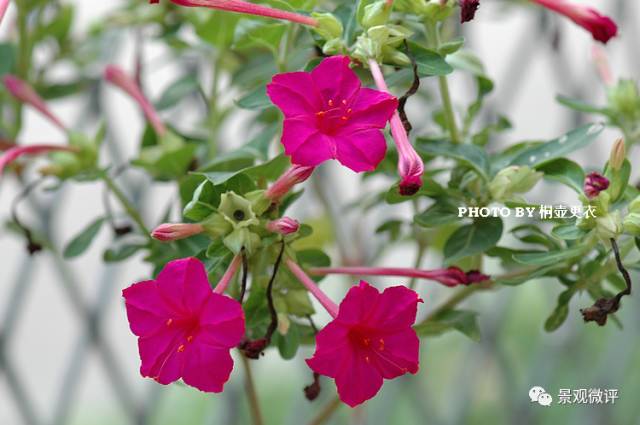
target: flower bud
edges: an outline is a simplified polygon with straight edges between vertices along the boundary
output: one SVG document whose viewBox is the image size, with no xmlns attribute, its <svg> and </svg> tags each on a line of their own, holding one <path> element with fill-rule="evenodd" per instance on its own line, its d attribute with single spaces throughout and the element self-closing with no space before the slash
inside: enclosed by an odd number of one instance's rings
<svg viewBox="0 0 640 425">
<path fill-rule="evenodd" d="M 626 158 L 626 148 L 624 139 L 620 138 L 615 142 L 611 151 L 609 162 L 609 166 L 610 166 L 612 170 L 616 171 L 620 170 Z"/>
<path fill-rule="evenodd" d="M 640 213 L 640 196 L 638 196 L 630 203 L 628 208 L 630 213 Z"/>
<path fill-rule="evenodd" d="M 640 236 L 640 213 L 632 213 L 626 216 L 623 224 L 624 232 L 636 237 Z"/>
<path fill-rule="evenodd" d="M 489 189 L 493 199 L 499 201 L 507 200 L 517 193 L 525 193 L 532 189 L 539 181 L 542 178 L 543 174 L 534 170 L 527 166 L 509 166 L 499 172 L 489 184 Z"/>
<path fill-rule="evenodd" d="M 474 19 L 477 10 L 480 5 L 480 0 L 461 0 L 460 3 L 461 12 L 460 17 L 460 21 L 462 24 L 470 21 Z"/>
<path fill-rule="evenodd" d="M 614 114 L 627 121 L 635 122 L 640 119 L 640 93 L 636 82 L 631 80 L 621 80 L 615 85 L 610 87 L 607 94 L 609 108 L 613 110 Z"/>
<path fill-rule="evenodd" d="M 307 180 L 314 171 L 315 167 L 296 165 L 294 165 L 280 177 L 277 180 L 265 193 L 266 198 L 270 200 L 274 203 L 278 203 L 294 186 Z"/>
<path fill-rule="evenodd" d="M 323 54 L 330 56 L 336 55 L 343 54 L 347 51 L 347 46 L 342 38 L 337 38 L 326 41 L 322 49 Z"/>
<path fill-rule="evenodd" d="M 609 187 L 610 183 L 608 179 L 602 175 L 596 172 L 592 172 L 585 178 L 584 187 L 584 191 L 586 196 L 590 199 L 597 197 L 600 193 L 605 190 Z"/>
<path fill-rule="evenodd" d="M 326 13 L 314 12 L 311 16 L 317 20 L 318 25 L 312 29 L 324 39 L 327 40 L 338 39 L 342 37 L 343 32 L 343 28 L 342 24 L 334 15 L 330 13 Z"/>
<path fill-rule="evenodd" d="M 612 238 L 616 238 L 622 231 L 622 225 L 619 213 L 617 212 L 607 214 L 601 217 L 598 217 L 595 219 L 596 223 L 596 231 L 598 235 L 603 241 L 607 241 Z"/>
<path fill-rule="evenodd" d="M 270 231 L 274 233 L 279 233 L 283 235 L 286 235 L 297 232 L 299 228 L 299 222 L 294 219 L 288 217 L 284 217 L 277 220 L 271 221 L 267 223 L 266 228 Z"/>
<path fill-rule="evenodd" d="M 64 124 L 52 113 L 44 101 L 29 84 L 15 76 L 11 75 L 6 75 L 4 78 L 4 84 L 9 93 L 20 102 L 29 105 L 37 110 L 63 131 L 66 131 Z"/>
<path fill-rule="evenodd" d="M 383 25 L 387 22 L 391 12 L 391 9 L 385 0 L 378 0 L 368 4 L 365 2 L 360 2 L 358 13 L 358 15 L 361 19 L 360 23 L 364 29 L 376 26 Z"/>
<path fill-rule="evenodd" d="M 155 239 L 165 242 L 174 241 L 184 239 L 194 235 L 202 233 L 205 230 L 201 224 L 179 223 L 164 223 L 155 228 L 150 235 Z"/>
</svg>

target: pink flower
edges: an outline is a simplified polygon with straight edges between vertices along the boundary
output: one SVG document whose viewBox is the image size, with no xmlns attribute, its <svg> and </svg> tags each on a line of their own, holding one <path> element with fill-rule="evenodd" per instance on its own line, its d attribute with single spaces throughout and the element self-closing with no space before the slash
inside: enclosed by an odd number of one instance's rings
<svg viewBox="0 0 640 425">
<path fill-rule="evenodd" d="M 340 274 L 358 276 L 384 276 L 389 277 L 394 276 L 433 280 L 449 287 L 461 285 L 468 285 L 488 280 L 491 277 L 474 270 L 466 273 L 458 267 L 450 267 L 445 269 L 429 270 L 423 270 L 408 268 L 404 268 L 382 267 L 378 268 L 364 267 L 317 267 L 308 270 L 310 274 L 315 275 Z"/>
<path fill-rule="evenodd" d="M 294 165 L 281 176 L 276 181 L 266 192 L 265 196 L 274 203 L 278 203 L 294 186 L 307 180 L 312 174 L 315 168 L 307 166 Z"/>
<path fill-rule="evenodd" d="M 602 175 L 596 172 L 591 172 L 593 173 L 588 174 L 584 182 L 584 191 L 586 195 L 589 199 L 593 199 L 599 195 L 601 191 L 607 190 L 610 184 L 608 179 Z"/>
<path fill-rule="evenodd" d="M 194 235 L 202 233 L 205 230 L 201 224 L 185 223 L 164 223 L 155 228 L 150 235 L 155 239 L 165 242 L 178 240 L 187 238 Z"/>
<path fill-rule="evenodd" d="M 147 119 L 154 129 L 156 133 L 160 136 L 164 135 L 167 131 L 165 126 L 159 116 L 157 112 L 153 106 L 144 95 L 137 83 L 120 68 L 114 65 L 110 65 L 105 68 L 104 76 L 107 81 L 123 90 L 137 102 L 143 111 Z"/>
<path fill-rule="evenodd" d="M 346 56 L 335 56 L 324 59 L 312 72 L 294 72 L 275 75 L 267 88 L 267 93 L 273 102 L 285 115 L 282 139 L 286 154 L 290 155 L 294 164 L 314 167 L 329 159 L 337 159 L 340 163 L 356 172 L 370 171 L 376 168 L 385 155 L 386 143 L 381 131 L 397 107 L 397 99 L 387 93 L 367 88 L 362 88 L 359 78 L 349 67 L 350 59 Z"/>
<path fill-rule="evenodd" d="M 608 17 L 601 14 L 596 10 L 590 7 L 584 5 L 572 3 L 565 0 L 531 0 L 542 6 L 559 13 L 567 17 L 590 32 L 595 40 L 606 43 L 612 38 L 616 36 L 618 29 L 616 23 Z"/>
<path fill-rule="evenodd" d="M 194 257 L 169 262 L 160 272 L 157 279 L 134 284 L 123 291 L 130 328 L 138 338 L 139 353 L 142 361 L 140 371 L 142 376 L 152 378 L 165 385 L 182 378 L 185 383 L 205 392 L 221 392 L 233 368 L 233 361 L 229 350 L 240 343 L 244 335 L 244 316 L 240 304 L 231 298 L 212 292 L 204 265 Z"/>
<path fill-rule="evenodd" d="M 0 177 L 2 174 L 5 167 L 21 156 L 26 155 L 37 155 L 50 152 L 57 151 L 78 152 L 78 149 L 74 147 L 51 145 L 31 145 L 27 146 L 15 146 L 5 151 L 0 158 Z"/>
<path fill-rule="evenodd" d="M 0 24 L 2 21 L 9 4 L 9 0 L 0 0 Z"/>
<path fill-rule="evenodd" d="M 334 378 L 340 399 L 349 406 L 354 407 L 375 396 L 383 384 L 383 379 L 393 379 L 408 373 L 416 374 L 419 367 L 419 340 L 412 326 L 415 321 L 418 302 L 422 302 L 417 293 L 403 286 L 388 288 L 381 294 L 378 290 L 362 280 L 359 285 L 351 288 L 340 305 L 337 317 L 320 331 L 316 337 L 316 349 L 312 358 L 307 360 L 307 364 L 314 372 Z"/>
<path fill-rule="evenodd" d="M 29 84 L 13 75 L 5 75 L 4 80 L 4 84 L 6 88 L 18 101 L 31 106 L 37 110 L 63 131 L 66 132 L 66 128 L 62 122 L 52 113 L 44 101 Z"/>
<path fill-rule="evenodd" d="M 268 222 L 266 226 L 267 230 L 268 230 L 274 233 L 279 233 L 283 235 L 286 235 L 297 232 L 299 228 L 299 222 L 294 219 L 287 217 L 282 217 L 280 219 Z"/>
<path fill-rule="evenodd" d="M 480 0 L 460 0 L 460 6 L 461 10 L 460 21 L 462 23 L 468 22 L 474 19 L 476 12 L 480 5 Z"/>
<path fill-rule="evenodd" d="M 170 0 L 175 4 L 188 7 L 203 7 L 244 14 L 266 17 L 294 22 L 310 26 L 318 26 L 317 20 L 313 18 L 295 13 L 254 4 L 246 1 L 236 0 Z M 159 0 L 150 0 L 150 4 L 159 3 Z"/>
<path fill-rule="evenodd" d="M 422 178 L 424 171 L 424 163 L 411 144 L 403 123 L 397 111 L 395 111 L 391 119 L 391 132 L 397 148 L 399 157 L 398 169 L 401 179 L 399 187 L 400 194 L 407 196 L 417 193 L 423 185 Z M 389 91 L 379 65 L 375 60 L 371 59 L 369 63 L 372 75 L 379 90 L 389 93 Z"/>
</svg>

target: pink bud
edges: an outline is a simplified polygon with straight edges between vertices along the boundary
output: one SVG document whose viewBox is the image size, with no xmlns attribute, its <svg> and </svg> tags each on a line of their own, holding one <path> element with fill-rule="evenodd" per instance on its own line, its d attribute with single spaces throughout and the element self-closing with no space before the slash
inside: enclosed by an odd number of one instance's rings
<svg viewBox="0 0 640 425">
<path fill-rule="evenodd" d="M 585 177 L 584 187 L 584 191 L 586 195 L 589 199 L 593 199 L 599 195 L 601 191 L 607 190 L 610 184 L 608 179 L 602 175 L 596 172 L 592 172 Z"/>
<path fill-rule="evenodd" d="M 104 76 L 107 81 L 123 90 L 138 103 L 150 124 L 152 125 L 156 133 L 160 136 L 164 135 L 167 131 L 165 126 L 159 116 L 157 112 L 153 106 L 144 95 L 137 83 L 120 68 L 114 65 L 110 65 L 105 69 Z"/>
<path fill-rule="evenodd" d="M 294 219 L 288 217 L 284 217 L 277 220 L 271 221 L 267 223 L 266 228 L 270 231 L 274 233 L 279 233 L 283 235 L 286 235 L 297 232 L 299 228 L 299 222 Z"/>
<path fill-rule="evenodd" d="M 18 101 L 31 106 L 37 110 L 47 118 L 54 124 L 62 130 L 66 132 L 66 129 L 64 125 L 49 109 L 44 101 L 29 84 L 13 75 L 5 75 L 4 80 L 4 84 L 6 88 Z"/>
<path fill-rule="evenodd" d="M 294 165 L 276 180 L 277 181 L 266 191 L 265 196 L 274 203 L 279 202 L 294 186 L 307 180 L 314 171 L 315 167 L 307 166 Z"/>
<path fill-rule="evenodd" d="M 7 9 L 9 4 L 9 0 L 0 0 L 0 23 L 2 22 L 4 15 Z"/>
<path fill-rule="evenodd" d="M 566 0 L 531 0 L 539 4 L 544 7 L 557 12 L 567 17 L 590 32 L 595 40 L 605 43 L 617 35 L 618 29 L 614 21 L 608 17 L 601 14 L 596 10 L 590 7 L 584 5 L 572 3 Z"/>
<path fill-rule="evenodd" d="M 5 167 L 21 156 L 26 155 L 36 155 L 56 151 L 78 152 L 78 149 L 73 147 L 53 145 L 31 145 L 27 146 L 16 146 L 9 149 L 0 157 L 0 177 Z"/>
<path fill-rule="evenodd" d="M 203 226 L 199 224 L 179 223 L 165 223 L 160 225 L 152 231 L 151 236 L 155 239 L 165 242 L 173 241 L 187 238 L 194 235 L 202 233 L 204 230 Z"/>
<path fill-rule="evenodd" d="M 266 17 L 294 22 L 310 26 L 318 26 L 318 21 L 311 17 L 295 13 L 282 10 L 259 5 L 240 0 L 170 0 L 175 4 L 187 7 L 203 7 L 250 15 Z M 159 3 L 159 0 L 150 0 L 150 4 Z"/>
<path fill-rule="evenodd" d="M 460 6 L 461 10 L 460 21 L 462 23 L 468 22 L 474 19 L 476 11 L 480 5 L 480 0 L 460 0 Z"/>
</svg>

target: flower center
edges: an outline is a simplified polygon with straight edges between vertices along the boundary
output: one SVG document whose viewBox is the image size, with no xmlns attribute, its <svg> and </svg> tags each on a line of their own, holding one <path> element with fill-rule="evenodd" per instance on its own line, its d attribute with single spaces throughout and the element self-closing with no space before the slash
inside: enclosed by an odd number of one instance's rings
<svg viewBox="0 0 640 425">
<path fill-rule="evenodd" d="M 199 328 L 199 319 L 195 316 L 191 316 L 184 318 L 169 318 L 165 323 L 166 327 L 171 328 L 178 327 L 182 331 L 182 335 L 176 342 L 177 347 L 176 349 L 179 353 L 183 352 L 186 348 L 187 344 L 193 342 L 194 336 L 197 332 Z"/>
<path fill-rule="evenodd" d="M 238 209 L 233 212 L 233 216 L 237 221 L 241 221 L 245 219 L 245 215 L 244 211 Z"/>
<path fill-rule="evenodd" d="M 325 107 L 325 109 L 316 113 L 316 120 L 317 126 L 322 133 L 332 135 L 336 133 L 339 129 L 347 124 L 351 117 L 352 111 L 346 100 L 335 101 L 330 99 Z"/>
</svg>

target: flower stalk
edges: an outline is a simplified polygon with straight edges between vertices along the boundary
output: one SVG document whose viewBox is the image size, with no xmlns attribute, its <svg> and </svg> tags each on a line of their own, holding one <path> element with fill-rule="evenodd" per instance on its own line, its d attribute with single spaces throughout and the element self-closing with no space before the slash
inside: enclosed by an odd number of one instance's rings
<svg viewBox="0 0 640 425">
<path fill-rule="evenodd" d="M 315 283 L 302 269 L 297 263 L 290 259 L 286 259 L 286 264 L 289 269 L 294 275 L 320 303 L 334 319 L 338 314 L 338 305 L 333 302 Z"/>
<path fill-rule="evenodd" d="M 220 280 L 214 289 L 214 293 L 223 294 L 226 290 L 229 284 L 237 272 L 242 261 L 242 253 L 235 256 Z"/>
<path fill-rule="evenodd" d="M 7 90 L 15 99 L 21 103 L 29 105 L 38 111 L 60 129 L 64 132 L 68 132 L 65 126 L 62 122 L 49 108 L 45 102 L 29 84 L 16 76 L 12 75 L 6 75 L 4 78 L 4 84 Z"/>
</svg>

